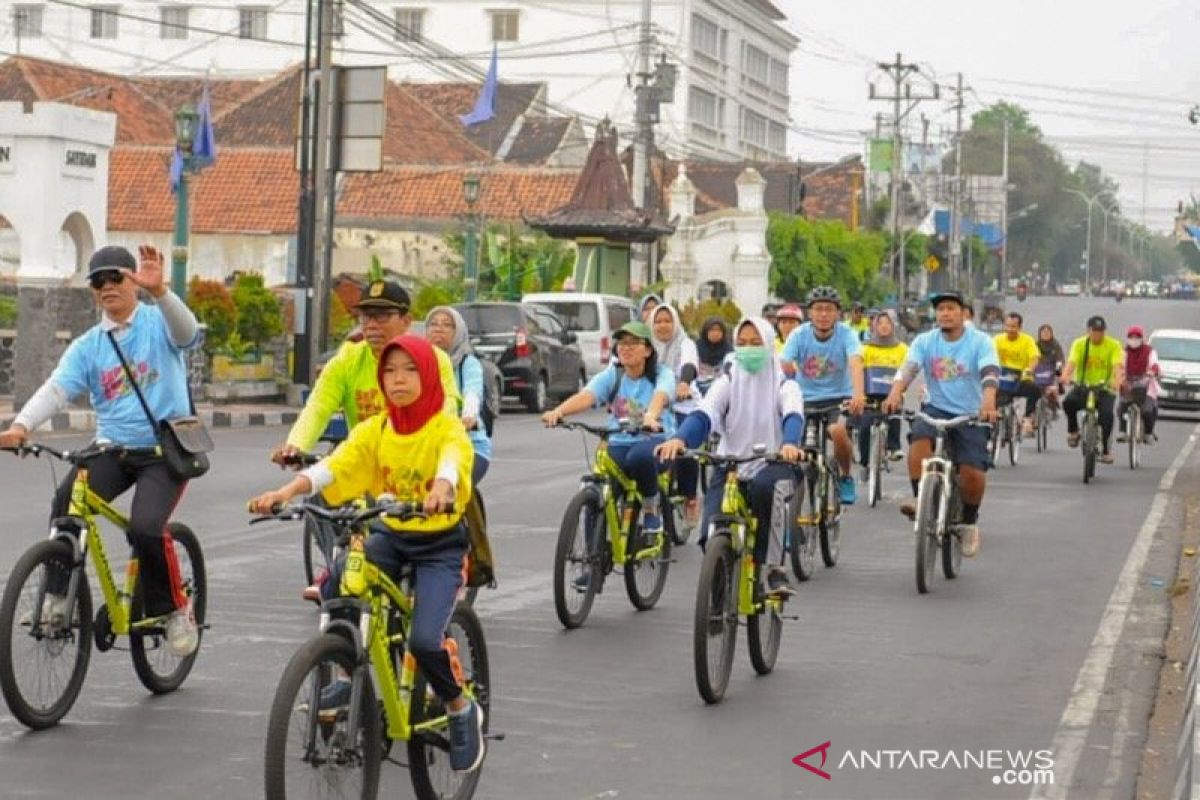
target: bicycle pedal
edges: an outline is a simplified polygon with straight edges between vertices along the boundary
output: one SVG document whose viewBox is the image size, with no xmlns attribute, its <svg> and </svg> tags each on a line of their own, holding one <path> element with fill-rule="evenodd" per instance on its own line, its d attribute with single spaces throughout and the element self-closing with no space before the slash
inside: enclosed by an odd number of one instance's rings
<svg viewBox="0 0 1200 800">
<path fill-rule="evenodd" d="M 801 617 L 798 615 L 779 615 L 781 619 L 789 621 L 800 621 Z"/>
<path fill-rule="evenodd" d="M 483 739 L 488 740 L 499 741 L 503 741 L 506 737 L 506 733 L 502 732 L 489 732 L 483 734 Z"/>
</svg>

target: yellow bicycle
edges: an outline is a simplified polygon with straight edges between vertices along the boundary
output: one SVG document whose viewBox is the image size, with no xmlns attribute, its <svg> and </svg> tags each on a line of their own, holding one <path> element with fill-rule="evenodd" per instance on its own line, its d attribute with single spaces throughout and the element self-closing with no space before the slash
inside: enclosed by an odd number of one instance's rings
<svg viewBox="0 0 1200 800">
<path fill-rule="evenodd" d="M 322 602 L 318 633 L 294 654 L 278 684 L 269 717 L 265 756 L 265 787 L 268 800 L 321 796 L 376 798 L 381 765 L 394 741 L 406 742 L 410 779 L 419 800 L 466 800 L 473 796 L 482 768 L 460 773 L 450 769 L 448 715 L 407 649 L 414 600 L 408 566 L 396 581 L 365 557 L 366 523 L 383 515 L 401 520 L 424 517 L 419 505 L 393 502 L 382 496 L 372 505 L 353 505 L 334 508 L 311 502 L 289 504 L 251 521 L 298 520 L 313 514 L 339 533 L 347 555 L 338 597 Z M 487 651 L 482 627 L 471 606 L 460 601 L 450 617 L 445 640 L 452 667 L 465 695 L 483 708 L 485 736 L 490 720 L 490 682 Z M 330 702 L 331 688 L 340 680 L 345 699 Z"/>
<path fill-rule="evenodd" d="M 77 467 L 68 516 L 53 520 L 49 538 L 30 547 L 13 566 L 0 603 L 0 689 L 13 716 L 35 731 L 53 726 L 70 710 L 79 695 L 88 668 L 92 643 L 101 653 L 113 648 L 117 638 L 127 636 L 134 669 L 143 686 L 158 695 L 176 690 L 189 674 L 200 649 L 183 658 L 175 655 L 166 647 L 166 616 L 144 617 L 136 557 L 127 563 L 124 588 L 117 587 L 98 527 L 97 516 L 126 531 L 130 521 L 92 491 L 88 483 L 88 463 L 103 454 L 127 455 L 146 451 L 97 444 L 77 451 L 62 451 L 36 443 L 9 450 L 20 455 L 49 455 Z M 174 521 L 167 526 L 167 560 L 177 562 L 181 590 L 188 599 L 201 637 L 205 627 L 206 575 L 202 550 L 192 530 Z M 94 617 L 85 564 L 90 555 L 104 601 Z"/>
</svg>

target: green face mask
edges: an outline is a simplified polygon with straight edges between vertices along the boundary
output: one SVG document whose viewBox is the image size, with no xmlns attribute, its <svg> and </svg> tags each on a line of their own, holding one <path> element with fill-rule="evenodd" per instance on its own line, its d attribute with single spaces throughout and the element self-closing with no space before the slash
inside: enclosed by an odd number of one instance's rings
<svg viewBox="0 0 1200 800">
<path fill-rule="evenodd" d="M 770 354 L 766 346 L 735 346 L 735 358 L 737 363 L 750 374 L 758 373 L 768 362 Z"/>
</svg>

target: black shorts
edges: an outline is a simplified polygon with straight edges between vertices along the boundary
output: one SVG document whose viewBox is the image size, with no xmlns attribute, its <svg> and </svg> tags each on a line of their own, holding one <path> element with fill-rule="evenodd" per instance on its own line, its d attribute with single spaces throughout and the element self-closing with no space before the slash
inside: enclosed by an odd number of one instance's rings
<svg viewBox="0 0 1200 800">
<path fill-rule="evenodd" d="M 823 418 L 827 427 L 840 423 L 844 412 L 842 408 L 845 399 L 829 399 L 817 401 L 806 401 L 804 409 L 805 420 L 810 420 L 818 418 Z"/>
<path fill-rule="evenodd" d="M 952 451 L 954 463 L 986 471 L 990 465 L 989 451 L 990 427 L 978 425 L 967 425 L 947 432 L 947 449 Z M 910 443 L 918 439 L 935 440 L 937 431 L 929 424 L 918 418 L 913 418 L 909 438 Z M 921 408 L 926 414 L 937 419 L 950 419 L 959 415 L 945 412 L 935 407 L 927 405 Z"/>
</svg>

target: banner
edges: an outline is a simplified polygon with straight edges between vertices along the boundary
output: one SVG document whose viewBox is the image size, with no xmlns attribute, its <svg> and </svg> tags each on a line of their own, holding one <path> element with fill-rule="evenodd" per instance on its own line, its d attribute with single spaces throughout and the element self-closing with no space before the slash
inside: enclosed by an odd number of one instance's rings
<svg viewBox="0 0 1200 800">
<path fill-rule="evenodd" d="M 880 173 L 890 172 L 892 165 L 894 143 L 892 139 L 874 139 L 870 142 L 869 165 L 871 172 Z"/>
</svg>

